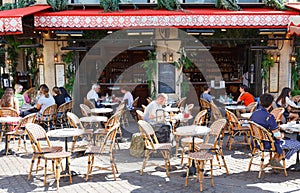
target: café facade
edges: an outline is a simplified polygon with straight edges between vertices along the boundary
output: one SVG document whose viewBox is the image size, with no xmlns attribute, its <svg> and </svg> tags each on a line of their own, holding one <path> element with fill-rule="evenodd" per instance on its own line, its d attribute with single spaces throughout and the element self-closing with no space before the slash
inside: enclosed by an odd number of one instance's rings
<svg viewBox="0 0 300 193">
<path fill-rule="evenodd" d="M 300 31 L 297 27 L 300 23 L 299 15 L 300 5 L 290 3 L 286 5 L 289 9 L 282 11 L 264 7 L 261 2 L 249 3 L 239 3 L 243 10 L 233 11 L 214 8 L 211 2 L 182 2 L 183 10 L 176 10 L 154 9 L 156 2 L 137 3 L 138 9 L 133 9 L 125 3 L 121 7 L 121 11 L 105 12 L 92 2 L 85 5 L 77 2 L 70 2 L 71 9 L 63 11 L 53 11 L 51 7 L 38 1 L 38 4 L 29 7 L 4 11 L 0 11 L 0 31 L 4 39 L 9 36 L 20 42 L 30 39 L 32 44 L 19 45 L 19 56 L 16 76 L 9 79 L 23 84 L 27 87 L 34 86 L 28 73 L 31 64 L 27 56 L 29 48 L 36 48 L 36 55 L 38 71 L 35 84 L 47 83 L 51 89 L 54 86 L 63 86 L 70 83 L 70 73 L 74 73 L 73 97 L 80 103 L 93 83 L 100 83 L 103 93 L 120 95 L 119 90 L 122 86 L 130 87 L 135 97 L 141 97 L 139 105 L 146 104 L 146 98 L 162 92 L 172 95 L 184 96 L 189 95 L 192 102 L 198 99 L 204 84 L 208 84 L 212 86 L 215 95 L 231 94 L 237 98 L 239 85 L 244 83 L 242 78 L 247 74 L 247 83 L 256 97 L 265 91 L 277 95 L 284 86 L 294 87 L 296 83 L 292 78 L 292 74 L 297 67 L 297 35 Z M 265 54 L 270 59 L 274 61 L 271 66 L 264 67 Z M 1 71 L 2 75 L 8 73 L 10 66 L 9 62 Z M 67 63 L 64 59 L 71 54 L 74 61 Z"/>
</svg>

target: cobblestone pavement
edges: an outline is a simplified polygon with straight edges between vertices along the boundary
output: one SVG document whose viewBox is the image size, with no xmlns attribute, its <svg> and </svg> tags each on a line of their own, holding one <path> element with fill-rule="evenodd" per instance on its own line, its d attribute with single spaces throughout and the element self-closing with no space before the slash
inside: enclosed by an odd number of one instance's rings
<svg viewBox="0 0 300 193">
<path fill-rule="evenodd" d="M 199 192 L 199 183 L 194 179 L 189 179 L 189 186 L 185 188 L 185 178 L 181 176 L 185 173 L 186 168 L 180 165 L 180 158 L 173 155 L 170 162 L 173 166 L 169 179 L 163 170 L 154 166 L 146 167 L 145 172 L 141 177 L 138 172 L 141 167 L 142 162 L 142 158 L 137 158 L 130 156 L 129 152 L 130 142 L 120 143 L 121 149 L 115 152 L 119 173 L 115 182 L 110 172 L 104 171 L 94 171 L 86 183 L 84 174 L 86 173 L 87 157 L 85 156 L 78 157 L 71 160 L 71 170 L 77 172 L 78 175 L 74 176 L 72 185 L 67 179 L 61 178 L 59 192 L 99 192 L 103 193 L 130 192 L 136 193 L 143 192 L 161 193 L 159 192 Z M 225 158 L 230 171 L 227 176 L 224 169 L 214 168 L 213 175 L 215 186 L 211 188 L 209 179 L 204 179 L 203 192 L 233 193 L 238 192 L 248 193 L 257 192 L 289 192 L 291 193 L 300 192 L 300 172 L 292 171 L 288 171 L 288 177 L 284 176 L 283 172 L 276 174 L 271 171 L 263 172 L 261 180 L 257 178 L 258 174 L 258 166 L 253 166 L 251 172 L 247 172 L 250 155 L 250 151 L 244 145 L 234 145 L 232 151 L 229 151 L 227 147 L 224 147 Z M 46 188 L 43 185 L 43 172 L 33 173 L 31 180 L 27 181 L 27 176 L 31 160 L 32 151 L 29 140 L 27 144 L 30 153 L 26 156 L 22 150 L 12 155 L 4 156 L 0 155 L 0 192 L 20 193 L 25 192 L 56 192 L 56 184 L 54 179 L 48 179 Z M 104 156 L 102 161 L 98 157 L 94 162 L 109 164 L 109 158 Z M 157 156 L 155 156 L 149 160 L 163 165 L 163 160 Z M 287 160 L 287 167 L 296 162 L 296 154 L 289 160 Z M 51 139 L 56 145 L 59 144 L 63 145 L 63 140 Z M 4 142 L 0 142 L 0 148 L 4 150 Z M 10 146 L 16 147 L 16 142 Z M 42 160 L 40 165 L 44 165 L 44 160 Z M 129 132 L 126 136 L 130 136 Z"/>
</svg>

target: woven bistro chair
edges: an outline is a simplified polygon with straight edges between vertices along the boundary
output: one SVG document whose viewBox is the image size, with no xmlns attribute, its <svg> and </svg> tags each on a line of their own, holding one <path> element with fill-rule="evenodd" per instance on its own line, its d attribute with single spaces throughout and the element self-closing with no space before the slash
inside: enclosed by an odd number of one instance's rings
<svg viewBox="0 0 300 193">
<path fill-rule="evenodd" d="M 37 124 L 33 123 L 26 123 L 25 128 L 31 143 L 33 151 L 32 159 L 28 176 L 28 180 L 30 180 L 33 169 L 34 163 L 37 157 L 36 172 L 44 168 L 39 167 L 41 157 L 42 159 L 45 153 L 61 152 L 64 148 L 61 146 L 52 146 L 52 145 L 46 133 L 45 129 L 41 126 Z M 44 145 L 41 144 L 46 144 Z"/>
<path fill-rule="evenodd" d="M 75 114 L 71 112 L 67 112 L 67 116 L 69 124 L 71 128 L 76 128 L 81 129 L 85 132 L 83 134 L 85 137 L 86 135 L 88 139 L 88 141 L 85 141 L 86 140 L 77 141 L 78 138 L 82 136 L 74 136 L 72 140 L 71 152 L 80 151 L 85 151 L 87 146 L 89 142 L 87 142 L 90 141 L 91 141 L 93 133 L 93 132 L 94 131 L 85 129 L 85 128 L 82 124 L 79 118 Z"/>
<path fill-rule="evenodd" d="M 282 121 L 283 115 L 283 114 L 285 110 L 283 107 L 276 107 L 278 108 L 274 108 L 270 113 L 274 116 L 276 121 L 278 125 L 279 126 Z"/>
<path fill-rule="evenodd" d="M 93 168 L 97 168 L 101 170 L 105 170 L 112 171 L 114 179 L 115 181 L 116 179 L 116 173 L 118 173 L 116 162 L 114 155 L 114 148 L 116 140 L 116 135 L 118 130 L 120 126 L 119 122 L 112 126 L 106 134 L 106 135 L 101 146 L 88 146 L 87 150 L 85 152 L 86 155 L 88 155 L 88 164 L 86 176 L 86 181 L 88 181 L 88 176 L 92 173 L 93 169 Z M 95 158 L 99 158 L 100 159 L 102 155 L 104 155 L 105 154 L 109 155 L 110 159 L 110 165 L 106 167 L 100 166 L 96 166 L 95 163 Z M 96 155 L 100 155 L 100 157 L 96 157 Z M 104 161 L 101 162 L 104 163 Z"/>
<path fill-rule="evenodd" d="M 95 105 L 96 104 L 94 104 L 89 100 L 85 97 L 84 98 L 84 104 L 86 105 L 91 109 L 96 108 Z"/>
<path fill-rule="evenodd" d="M 61 128 L 67 127 L 69 126 L 67 116 L 67 112 L 71 112 L 72 108 L 72 101 L 68 101 L 70 102 L 66 102 L 62 104 L 58 107 L 57 112 L 56 125 L 61 126 Z"/>
<path fill-rule="evenodd" d="M 19 114 L 15 109 L 8 107 L 0 107 L 0 117 L 18 117 L 19 115 Z M 0 142 L 2 141 L 3 135 L 4 134 L 6 134 L 7 130 L 7 128 L 5 124 L 2 124 L 2 126 L 0 132 Z M 12 131 L 12 128 L 16 126 L 18 124 L 10 123 L 11 129 Z"/>
<path fill-rule="evenodd" d="M 133 109 L 130 109 L 130 113 L 135 120 L 137 120 L 137 113 L 136 112 L 139 100 L 139 97 L 136 97 L 134 100 L 132 105 Z"/>
<path fill-rule="evenodd" d="M 41 125 L 45 126 L 45 127 L 49 132 L 51 128 L 51 126 L 55 128 L 56 122 L 57 110 L 57 106 L 58 105 L 54 104 L 52 105 L 51 105 L 45 108 L 40 117 L 38 117 L 37 122 L 38 123 Z"/>
<path fill-rule="evenodd" d="M 90 107 L 84 104 L 80 104 L 80 108 L 82 116 L 86 117 L 91 116 L 92 112 L 91 114 L 91 110 Z"/>
<path fill-rule="evenodd" d="M 145 168 L 147 164 L 147 162 L 150 157 L 151 153 L 156 152 L 161 152 L 163 157 L 165 161 L 165 165 L 164 166 L 158 165 L 155 166 L 161 167 L 166 170 L 166 175 L 169 176 L 169 168 L 171 168 L 170 161 L 170 153 L 172 146 L 172 144 L 170 143 L 159 143 L 156 136 L 154 131 L 151 125 L 145 121 L 144 120 L 140 120 L 139 119 L 138 124 L 143 131 L 143 133 L 145 137 L 144 142 L 145 140 L 145 153 L 143 162 L 142 167 L 140 171 L 140 175 L 142 175 Z"/>
<path fill-rule="evenodd" d="M 224 133 L 225 127 L 227 123 L 226 119 L 222 118 L 224 119 L 221 119 L 214 121 L 210 127 L 211 130 L 209 134 L 206 136 L 205 141 L 205 142 L 201 144 L 197 144 L 195 147 L 196 151 L 208 151 L 214 153 L 216 156 L 219 168 L 224 167 L 226 171 L 226 174 L 229 174 L 229 172 L 224 156 L 222 148 L 223 143 Z M 222 166 L 220 163 L 219 155 L 222 158 L 223 164 Z"/>
<path fill-rule="evenodd" d="M 243 124 L 243 121 L 238 120 L 237 116 L 232 112 L 226 109 L 225 109 L 229 127 L 228 126 L 228 130 L 229 138 L 227 142 L 227 147 L 229 144 L 229 150 L 233 149 L 232 148 L 232 144 L 235 143 L 249 145 L 250 150 L 252 150 L 251 142 L 250 137 L 250 129 L 248 124 Z M 239 136 L 237 135 L 243 135 L 244 137 L 244 141 L 236 141 L 234 140 L 235 136 Z"/>
<path fill-rule="evenodd" d="M 192 148 L 193 141 L 193 137 L 185 137 L 181 139 L 182 152 L 181 157 L 181 165 L 183 164 L 183 160 L 185 156 L 184 155 L 186 152 L 191 150 Z M 193 125 L 197 125 L 200 126 L 205 124 L 205 120 L 207 112 L 207 110 L 201 110 L 196 116 L 193 122 Z M 201 144 L 205 141 L 202 138 L 198 137 L 194 137 L 194 144 Z M 176 140 L 176 148 L 178 148 L 177 143 L 178 145 L 179 141 L 178 139 L 178 144 Z M 176 139 L 177 139 L 181 136 L 179 136 L 177 134 Z M 174 151 L 177 152 L 178 150 Z M 188 145 L 188 149 L 187 147 Z"/>
<path fill-rule="evenodd" d="M 210 106 L 211 104 L 211 109 L 213 121 L 219 120 L 219 119 L 223 118 L 223 116 L 220 110 L 215 104 L 211 103 Z"/>
<path fill-rule="evenodd" d="M 206 125 L 208 125 L 211 118 L 211 103 L 204 99 L 201 98 L 199 99 L 201 110 L 207 110 L 207 112 L 205 120 Z"/>
<path fill-rule="evenodd" d="M 276 166 L 271 166 L 269 163 L 265 164 L 264 163 L 265 154 L 267 151 L 270 155 L 270 159 L 273 159 L 272 158 L 273 153 L 276 153 L 275 145 L 275 141 L 271 132 L 270 132 L 266 129 L 260 125 L 250 121 L 250 129 L 253 140 L 253 146 L 252 154 L 249 165 L 248 170 L 249 172 L 251 169 L 252 164 L 255 165 L 259 165 L 260 167 L 258 178 L 261 178 L 262 172 L 264 168 L 270 167 L 275 169 L 279 169 L 284 171 L 284 175 L 287 176 L 286 166 L 285 155 L 283 155 L 282 162 L 283 162 L 283 166 L 282 167 Z M 261 158 L 259 164 L 257 163 L 253 163 L 253 160 L 257 153 Z M 269 148 L 265 147 L 265 143 L 270 143 Z"/>
<path fill-rule="evenodd" d="M 34 123 L 36 118 L 36 113 L 31 113 L 20 120 L 18 124 L 14 129 L 14 130 L 5 134 L 8 135 L 8 141 L 7 146 L 8 144 L 6 151 L 6 156 L 8 153 L 9 145 L 12 137 L 18 137 L 18 152 L 21 146 L 21 139 L 23 139 L 24 149 L 27 155 L 26 140 L 27 132 L 25 130 L 25 125 L 28 123 Z"/>
<path fill-rule="evenodd" d="M 175 104 L 177 108 L 184 107 L 185 107 L 186 102 L 187 98 L 188 97 L 184 97 L 182 98 Z"/>
<path fill-rule="evenodd" d="M 128 108 L 127 110 L 126 102 L 124 101 L 122 101 L 117 107 L 115 112 L 120 112 L 120 122 L 121 124 L 124 128 L 129 126 L 129 122 L 127 116 Z M 120 134 L 122 134 L 121 132 Z"/>
</svg>

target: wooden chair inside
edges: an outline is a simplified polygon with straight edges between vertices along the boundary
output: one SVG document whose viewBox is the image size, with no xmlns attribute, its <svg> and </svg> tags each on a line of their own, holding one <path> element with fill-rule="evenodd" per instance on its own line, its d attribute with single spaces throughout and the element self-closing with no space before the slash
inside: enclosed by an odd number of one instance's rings
<svg viewBox="0 0 300 193">
<path fill-rule="evenodd" d="M 223 116 L 220 110 L 216 105 L 212 103 L 211 106 L 212 117 L 214 121 L 218 120 L 222 118 L 223 118 Z"/>
<path fill-rule="evenodd" d="M 68 101 L 70 102 L 66 102 L 60 105 L 57 110 L 57 114 L 56 125 L 62 127 L 60 128 L 68 127 L 69 125 L 67 119 L 67 112 L 71 112 L 72 108 L 72 101 Z"/>
<path fill-rule="evenodd" d="M 87 146 L 89 142 L 87 142 L 92 140 L 93 131 L 91 130 L 86 130 L 84 126 L 82 124 L 78 116 L 71 112 L 67 112 L 67 114 L 68 122 L 71 128 L 76 128 L 81 129 L 84 131 L 83 135 L 86 136 L 87 136 L 88 140 L 88 141 L 83 140 L 82 139 L 79 143 L 77 140 L 79 137 L 83 137 L 81 136 L 74 136 L 72 140 L 71 152 L 80 151 L 85 151 Z"/>
<path fill-rule="evenodd" d="M 18 124 L 14 129 L 14 130 L 5 134 L 8 135 L 8 140 L 6 152 L 6 156 L 8 154 L 9 146 L 10 142 L 13 137 L 18 137 L 18 152 L 20 149 L 21 145 L 21 141 L 23 138 L 24 149 L 27 156 L 26 139 L 27 134 L 25 130 L 25 125 L 28 123 L 34 123 L 36 119 L 36 113 L 31 113 L 20 120 Z"/>
<path fill-rule="evenodd" d="M 19 115 L 19 114 L 15 109 L 8 107 L 1 107 L 0 110 L 0 117 L 18 117 Z M 6 125 L 4 124 L 3 123 L 0 131 L 0 142 L 2 141 L 3 135 L 4 133 L 5 135 L 7 131 L 6 130 Z M 16 126 L 16 124 L 12 123 L 8 124 L 11 125 L 12 128 Z"/>
<path fill-rule="evenodd" d="M 151 97 L 147 97 L 146 99 L 148 104 L 152 102 L 152 98 Z"/>
<path fill-rule="evenodd" d="M 209 151 L 215 154 L 218 164 L 219 168 L 224 167 L 226 171 L 226 174 L 229 174 L 229 172 L 224 156 L 222 149 L 224 134 L 225 127 L 227 123 L 226 119 L 222 118 L 224 119 L 221 119 L 214 121 L 210 127 L 211 128 L 211 132 L 206 136 L 205 141 L 204 143 L 196 145 L 195 149 L 198 151 Z M 220 161 L 219 156 L 221 156 L 223 163 L 223 165 L 221 165 Z"/>
<path fill-rule="evenodd" d="M 63 148 L 62 146 L 52 146 L 44 128 L 37 124 L 33 123 L 26 123 L 25 128 L 31 143 L 33 151 L 32 159 L 28 176 L 28 180 L 30 180 L 35 160 L 37 157 L 36 171 L 43 169 L 41 166 L 39 168 L 40 161 L 44 154 L 47 153 L 60 152 L 64 149 Z"/>
<path fill-rule="evenodd" d="M 276 123 L 277 121 L 278 126 L 281 124 L 283 116 L 283 114 L 285 110 L 283 107 L 276 107 L 278 108 L 274 108 L 270 113 L 275 117 Z"/>
<path fill-rule="evenodd" d="M 199 99 L 201 110 L 205 110 L 206 108 L 207 112 L 205 120 L 207 126 L 208 125 L 211 118 L 211 103 L 207 101 L 204 99 L 201 98 Z"/>
<path fill-rule="evenodd" d="M 250 134 L 250 129 L 248 125 L 243 125 L 242 121 L 239 121 L 235 114 L 230 111 L 226 109 L 225 109 L 229 127 L 228 126 L 228 130 L 229 138 L 227 142 L 227 147 L 229 144 L 229 150 L 233 149 L 232 148 L 232 145 L 233 143 L 249 145 L 249 148 L 252 149 L 251 145 Z M 244 137 L 244 141 L 236 141 L 234 140 L 235 136 L 239 136 L 237 135 L 243 135 Z"/>
<path fill-rule="evenodd" d="M 84 104 L 86 105 L 91 109 L 96 108 L 94 103 L 93 103 L 85 97 L 84 98 Z"/>
<path fill-rule="evenodd" d="M 253 145 L 254 147 L 252 151 L 252 155 L 250 161 L 248 169 L 249 172 L 252 164 L 261 166 L 260 167 L 258 178 L 261 178 L 262 172 L 264 168 L 270 167 L 275 169 L 279 169 L 284 171 L 284 175 L 287 176 L 285 157 L 285 156 L 282 157 L 283 167 L 276 166 L 272 166 L 268 163 L 264 164 L 265 153 L 269 151 L 270 157 L 270 159 L 272 159 L 272 155 L 276 152 L 275 145 L 275 141 L 271 132 L 270 132 L 266 129 L 260 125 L 250 121 L 250 127 L 251 133 L 253 140 Z M 261 156 L 260 162 L 259 164 L 255 163 L 253 163 L 253 159 L 256 155 Z M 264 148 L 266 143 L 270 143 L 270 148 L 268 149 Z"/>
<path fill-rule="evenodd" d="M 80 104 L 80 108 L 82 116 L 86 117 L 91 116 L 91 110 L 88 106 L 84 104 Z"/>
<path fill-rule="evenodd" d="M 181 165 L 183 164 L 184 154 L 192 149 L 193 139 L 192 137 L 185 137 L 181 139 L 182 152 L 181 155 Z M 203 110 L 199 112 L 194 119 L 193 124 L 193 125 L 197 125 L 200 126 L 205 124 L 205 120 L 207 112 L 207 110 Z M 194 137 L 194 144 L 201 144 L 205 141 L 201 138 L 199 137 Z M 175 151 L 177 156 L 178 151 L 178 147 L 179 141 L 180 136 L 177 135 L 176 138 L 176 149 Z"/>
<path fill-rule="evenodd" d="M 129 122 L 127 117 L 128 109 L 126 105 L 126 102 L 124 101 L 122 101 L 118 106 L 116 109 L 116 112 L 120 112 L 120 122 L 122 126 L 123 127 L 127 127 L 129 126 Z M 120 134 L 122 134 L 121 132 Z"/>
<path fill-rule="evenodd" d="M 181 98 L 177 103 L 176 106 L 177 108 L 184 107 L 186 103 L 187 97 L 185 97 Z"/>
<path fill-rule="evenodd" d="M 134 119 L 137 120 L 137 116 L 136 112 L 138 104 L 139 98 L 140 97 L 136 97 L 134 100 L 132 105 L 133 109 L 130 110 L 130 112 Z"/>
<path fill-rule="evenodd" d="M 58 105 L 55 104 L 51 105 L 45 108 L 42 114 L 38 119 L 37 122 L 41 125 L 45 126 L 45 130 L 46 128 L 49 132 L 51 128 L 51 127 L 55 128 L 56 119 L 57 115 L 57 106 Z"/>
<path fill-rule="evenodd" d="M 145 153 L 143 162 L 142 167 L 140 171 L 140 175 L 142 175 L 145 168 L 147 164 L 148 159 L 150 158 L 151 153 L 156 152 L 161 152 L 163 157 L 165 161 L 165 165 L 164 166 L 158 165 L 155 166 L 161 167 L 166 170 L 166 175 L 169 176 L 169 168 L 171 168 L 170 161 L 170 151 L 172 147 L 172 144 L 170 143 L 159 143 L 154 131 L 151 125 L 145 121 L 144 120 L 140 120 L 139 119 L 138 124 L 143 131 L 143 133 L 145 137 L 144 142 L 145 140 Z"/>
<path fill-rule="evenodd" d="M 93 168 L 97 168 L 101 170 L 105 170 L 112 171 L 114 179 L 115 181 L 116 179 L 116 173 L 118 173 L 116 162 L 114 155 L 114 147 L 116 140 L 116 135 L 118 130 L 120 126 L 120 123 L 116 123 L 111 127 L 107 133 L 101 146 L 89 146 L 86 151 L 85 154 L 89 155 L 88 156 L 88 164 L 86 177 L 86 181 L 88 181 L 88 176 L 92 173 L 93 169 Z M 95 157 L 96 155 L 100 155 L 100 157 L 96 157 L 101 159 L 101 155 L 105 155 L 103 154 L 108 154 L 110 158 L 110 165 L 106 167 L 101 166 L 96 166 L 94 160 L 95 162 Z"/>
</svg>

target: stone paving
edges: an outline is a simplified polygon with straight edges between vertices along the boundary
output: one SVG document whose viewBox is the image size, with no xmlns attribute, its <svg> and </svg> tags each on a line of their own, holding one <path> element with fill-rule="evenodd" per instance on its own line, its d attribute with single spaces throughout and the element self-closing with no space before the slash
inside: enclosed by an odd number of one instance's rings
<svg viewBox="0 0 300 193">
<path fill-rule="evenodd" d="M 95 171 L 89 176 L 89 180 L 86 182 L 85 177 L 87 162 L 87 157 L 83 156 L 71 159 L 71 169 L 79 174 L 73 177 L 73 184 L 69 183 L 68 178 L 61 178 L 60 183 L 60 188 L 56 191 L 56 182 L 52 179 L 48 179 L 46 188 L 43 185 L 43 172 L 33 173 L 31 180 L 27 181 L 27 176 L 31 160 L 32 151 L 29 140 L 27 144 L 30 153 L 26 156 L 22 150 L 13 155 L 4 156 L 0 155 L 0 192 L 18 193 L 27 192 L 99 192 L 103 193 L 130 192 L 136 193 L 143 192 L 147 193 L 176 192 L 199 192 L 199 183 L 194 179 L 189 179 L 189 186 L 185 188 L 185 178 L 181 176 L 186 172 L 185 166 L 180 166 L 180 158 L 173 155 L 170 162 L 173 166 L 169 179 L 163 170 L 154 166 L 146 167 L 145 173 L 140 177 L 139 172 L 143 159 L 130 156 L 129 152 L 130 142 L 126 142 L 120 143 L 121 149 L 115 152 L 119 173 L 115 182 L 110 172 L 104 171 Z M 300 192 L 300 172 L 292 171 L 288 171 L 288 177 L 284 176 L 283 172 L 276 174 L 271 171 L 263 172 L 261 180 L 257 178 L 258 174 L 258 166 L 253 166 L 251 172 L 247 172 L 250 155 L 250 151 L 244 146 L 235 144 L 230 152 L 227 147 L 224 147 L 225 158 L 230 171 L 227 176 L 224 169 L 214 168 L 213 175 L 215 186 L 211 188 L 209 179 L 204 179 L 203 192 L 219 192 L 223 193 L 240 192 L 246 193 L 259 192 L 288 192 L 293 193 Z M 101 161 L 98 157 L 95 162 L 109 164 L 109 158 L 104 156 Z M 150 161 L 163 164 L 163 160 L 157 156 L 153 156 L 156 158 L 150 158 Z M 295 163 L 296 154 L 289 160 L 287 160 L 287 166 Z M 51 139 L 56 144 L 64 144 L 63 140 Z M 0 148 L 4 150 L 4 142 L 0 142 Z M 42 160 L 40 165 L 44 165 L 44 160 Z M 130 138 L 130 131 L 126 134 Z M 12 143 L 11 148 L 17 145 Z"/>
</svg>

